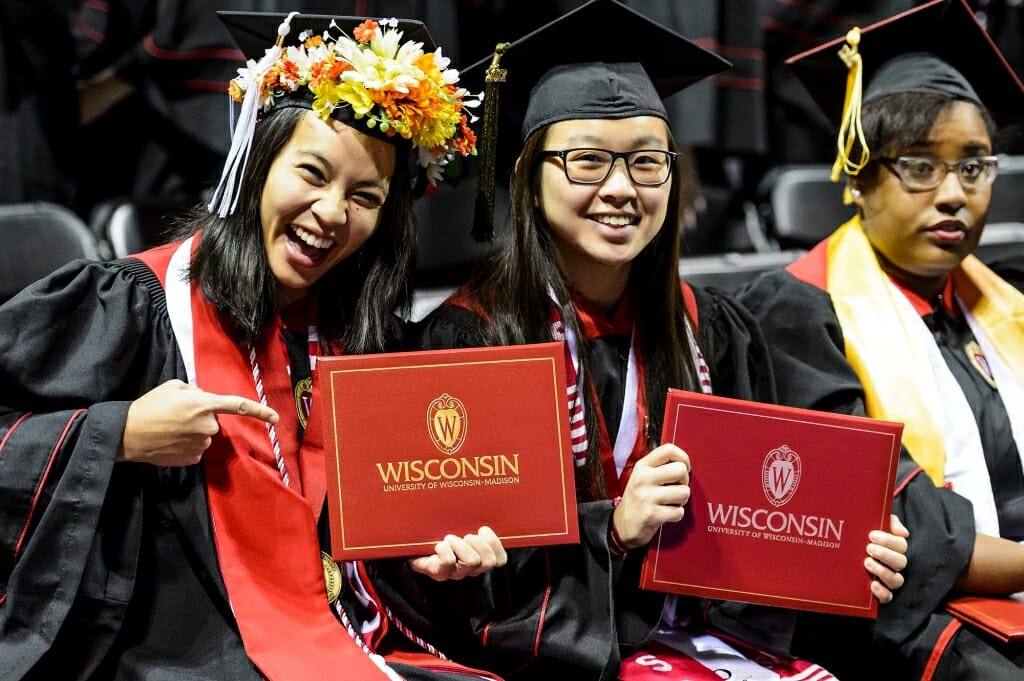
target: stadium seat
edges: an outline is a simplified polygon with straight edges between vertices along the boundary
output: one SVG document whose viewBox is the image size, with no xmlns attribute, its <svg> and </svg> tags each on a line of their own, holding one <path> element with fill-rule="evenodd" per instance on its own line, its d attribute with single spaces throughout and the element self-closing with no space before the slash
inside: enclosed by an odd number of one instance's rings
<svg viewBox="0 0 1024 681">
<path fill-rule="evenodd" d="M 100 203 L 93 211 L 90 217 L 91 230 L 99 241 L 104 256 L 110 258 L 120 258 L 166 242 L 170 237 L 170 230 L 176 217 L 192 206 L 187 200 L 177 197 L 116 197 Z"/>
<path fill-rule="evenodd" d="M 718 288 L 731 293 L 764 272 L 782 268 L 805 253 L 803 249 L 786 249 L 772 252 L 732 253 L 681 258 L 679 262 L 679 274 L 686 281 L 695 285 Z"/>
<path fill-rule="evenodd" d="M 989 225 L 1002 223 L 1019 224 L 1024 225 L 1024 155 L 1001 155 L 999 166 L 999 174 L 992 188 L 992 197 L 987 221 Z"/>
<path fill-rule="evenodd" d="M 96 240 L 86 224 L 77 214 L 58 204 L 47 202 L 29 202 L 0 205 L 0 302 L 4 302 L 28 285 L 76 259 L 100 260 L 100 254 Z"/>
<path fill-rule="evenodd" d="M 829 234 L 855 214 L 855 206 L 843 204 L 842 198 L 844 183 L 830 181 L 831 166 L 820 164 L 780 166 L 769 171 L 762 180 L 757 190 L 757 204 L 767 238 L 779 249 L 807 249 Z"/>
</svg>

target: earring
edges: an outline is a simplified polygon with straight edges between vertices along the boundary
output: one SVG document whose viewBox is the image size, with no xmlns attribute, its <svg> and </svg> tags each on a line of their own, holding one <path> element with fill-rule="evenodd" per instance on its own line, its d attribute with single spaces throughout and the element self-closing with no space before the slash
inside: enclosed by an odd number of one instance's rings
<svg viewBox="0 0 1024 681">
<path fill-rule="evenodd" d="M 850 194 L 854 197 L 858 197 L 861 195 L 861 191 L 857 188 L 851 188 L 850 190 Z"/>
</svg>

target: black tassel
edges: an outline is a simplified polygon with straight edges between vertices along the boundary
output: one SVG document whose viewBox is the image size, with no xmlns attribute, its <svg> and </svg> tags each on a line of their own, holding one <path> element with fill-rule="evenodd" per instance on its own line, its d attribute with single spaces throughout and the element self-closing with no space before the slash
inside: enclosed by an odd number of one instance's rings
<svg viewBox="0 0 1024 681">
<path fill-rule="evenodd" d="M 499 60 L 510 43 L 499 43 L 495 49 L 492 61 L 486 72 L 483 106 L 483 127 L 479 142 L 480 167 L 474 213 L 472 236 L 477 243 L 490 242 L 494 240 L 494 215 L 497 142 L 499 107 L 498 106 L 499 84 L 505 82 L 507 70 L 499 68 Z"/>
</svg>

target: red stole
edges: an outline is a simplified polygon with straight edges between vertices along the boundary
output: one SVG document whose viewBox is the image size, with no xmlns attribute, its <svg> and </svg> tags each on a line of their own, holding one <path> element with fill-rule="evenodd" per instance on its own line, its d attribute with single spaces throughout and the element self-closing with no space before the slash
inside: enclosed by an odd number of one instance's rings
<svg viewBox="0 0 1024 681">
<path fill-rule="evenodd" d="M 327 602 L 315 519 L 322 505 L 325 485 L 323 451 L 317 404 L 313 405 L 301 451 L 297 449 L 297 423 L 285 351 L 280 341 L 278 322 L 259 338 L 256 352 L 267 401 L 282 416 L 275 428 L 293 488 L 285 487 L 276 465 L 265 422 L 229 414 L 218 415 L 220 429 L 203 458 L 215 543 L 222 575 L 248 656 L 270 681 L 289 681 L 314 678 L 379 679 L 387 677 L 347 633 L 330 610 Z M 258 399 L 248 349 L 240 347 L 226 332 L 226 323 L 193 284 L 191 298 L 196 382 L 203 391 Z M 141 257 L 166 285 L 167 263 L 174 248 L 153 250 Z M 303 486 L 306 497 L 296 490 Z"/>
</svg>

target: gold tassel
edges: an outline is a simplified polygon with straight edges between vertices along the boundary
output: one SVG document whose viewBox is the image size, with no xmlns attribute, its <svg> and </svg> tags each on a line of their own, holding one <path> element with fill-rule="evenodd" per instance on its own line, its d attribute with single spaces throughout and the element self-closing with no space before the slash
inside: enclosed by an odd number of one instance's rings
<svg viewBox="0 0 1024 681">
<path fill-rule="evenodd" d="M 864 137 L 861 119 L 862 89 L 862 58 L 858 50 L 860 39 L 860 30 L 855 27 L 849 31 L 846 37 L 846 43 L 839 52 L 839 56 L 847 66 L 848 71 L 845 97 L 837 145 L 838 154 L 831 171 L 831 181 L 837 182 L 843 171 L 849 176 L 856 176 L 869 161 L 870 155 Z M 856 161 L 850 160 L 850 154 L 856 141 L 860 144 L 860 158 Z M 853 202 L 848 187 L 844 191 L 843 198 L 845 205 Z"/>
<path fill-rule="evenodd" d="M 479 141 L 480 169 L 475 203 L 472 236 L 477 243 L 490 242 L 494 240 L 494 216 L 498 118 L 499 114 L 498 105 L 499 84 L 506 81 L 507 70 L 499 68 L 499 60 L 510 43 L 498 43 L 495 49 L 492 61 L 486 72 L 484 96 L 483 127 Z"/>
</svg>

